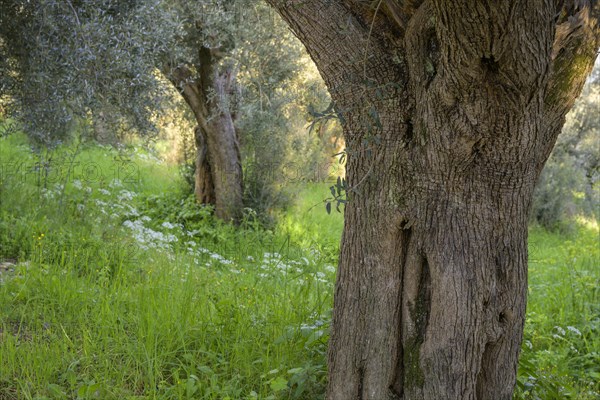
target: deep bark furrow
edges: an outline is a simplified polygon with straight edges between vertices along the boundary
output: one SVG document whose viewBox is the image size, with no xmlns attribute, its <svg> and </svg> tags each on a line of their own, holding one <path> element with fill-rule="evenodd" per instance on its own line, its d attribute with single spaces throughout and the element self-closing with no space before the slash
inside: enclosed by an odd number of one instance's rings
<svg viewBox="0 0 600 400">
<path fill-rule="evenodd" d="M 398 318 L 398 332 L 397 341 L 398 339 L 394 374 L 393 375 L 393 380 L 390 385 L 390 392 L 399 399 L 403 398 L 404 386 L 404 377 L 405 373 L 404 360 L 403 330 L 402 325 L 403 323 L 402 318 Z M 398 266 L 398 273 L 400 277 L 400 288 L 404 288 L 404 284 L 406 265 L 408 258 L 408 252 L 412 237 L 412 228 L 408 227 L 408 221 L 402 221 L 399 226 L 400 231 L 399 234 L 398 245 L 401 246 L 401 253 L 400 262 Z M 403 289 L 398 291 L 398 303 L 400 306 L 403 304 Z"/>
</svg>

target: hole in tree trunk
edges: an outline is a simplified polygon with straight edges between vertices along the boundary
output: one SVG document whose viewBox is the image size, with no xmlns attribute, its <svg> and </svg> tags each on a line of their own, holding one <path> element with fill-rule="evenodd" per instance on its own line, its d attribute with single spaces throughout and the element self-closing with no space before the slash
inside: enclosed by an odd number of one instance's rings
<svg viewBox="0 0 600 400">
<path fill-rule="evenodd" d="M 489 56 L 491 57 L 482 57 L 481 60 L 481 65 L 483 69 L 487 72 L 491 73 L 496 74 L 499 72 L 499 65 L 497 61 L 495 60 L 494 56 Z"/>
<path fill-rule="evenodd" d="M 498 321 L 502 324 L 506 322 L 506 316 L 504 312 L 502 312 L 499 314 Z"/>
</svg>

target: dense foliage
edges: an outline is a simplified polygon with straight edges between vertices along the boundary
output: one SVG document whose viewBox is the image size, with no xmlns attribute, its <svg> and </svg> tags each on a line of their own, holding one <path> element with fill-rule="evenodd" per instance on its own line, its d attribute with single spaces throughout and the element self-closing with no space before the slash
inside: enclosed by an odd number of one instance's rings
<svg viewBox="0 0 600 400">
<path fill-rule="evenodd" d="M 52 145 L 75 132 L 81 133 L 89 124 L 99 123 L 116 132 L 128 131 L 135 127 L 138 132 L 146 132 L 152 128 L 151 117 L 161 105 L 160 84 L 154 72 L 155 64 L 171 46 L 170 27 L 152 24 L 162 15 L 156 0 L 126 2 L 103 0 L 60 1 L 46 0 L 33 2 L 13 0 L 0 4 L 0 97 L 7 114 L 18 117 L 31 138 L 44 145 Z"/>
</svg>

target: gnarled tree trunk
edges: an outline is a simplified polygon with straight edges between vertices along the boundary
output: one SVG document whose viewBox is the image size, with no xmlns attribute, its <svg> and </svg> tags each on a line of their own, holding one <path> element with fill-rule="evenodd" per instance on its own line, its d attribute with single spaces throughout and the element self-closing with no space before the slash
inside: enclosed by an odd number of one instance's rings
<svg viewBox="0 0 600 400">
<path fill-rule="evenodd" d="M 309 50 L 343 117 L 348 156 L 347 175 L 349 189 L 335 297 L 329 356 L 328 399 L 350 400 L 419 399 L 510 399 L 514 388 L 525 314 L 527 279 L 527 220 L 534 186 L 569 110 L 593 64 L 599 42 L 598 9 L 585 2 L 532 1 L 528 2 L 440 1 L 270 0 Z"/>
<path fill-rule="evenodd" d="M 190 68 L 181 65 L 170 72 L 170 81 L 180 89 L 182 95 L 194 113 L 198 126 L 195 130 L 195 140 L 197 148 L 195 180 L 195 196 L 200 203 L 215 205 L 216 216 L 226 221 L 239 222 L 243 208 L 243 185 L 241 159 L 237 134 L 228 104 L 235 78 L 232 69 L 219 65 L 218 58 L 210 49 L 203 47 L 200 51 L 200 63 L 197 67 L 197 74 L 193 74 Z"/>
</svg>

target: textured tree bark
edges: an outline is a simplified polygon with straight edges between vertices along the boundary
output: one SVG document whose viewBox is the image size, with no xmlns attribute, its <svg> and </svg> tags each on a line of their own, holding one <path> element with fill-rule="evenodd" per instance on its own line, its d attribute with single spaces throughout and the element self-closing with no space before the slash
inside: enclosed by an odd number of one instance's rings
<svg viewBox="0 0 600 400">
<path fill-rule="evenodd" d="M 591 69 L 599 45 L 598 8 L 584 2 L 533 1 L 529 2 L 425 1 L 269 0 L 306 46 L 326 82 L 342 116 L 348 156 L 347 171 L 349 193 L 334 300 L 334 310 L 330 343 L 328 399 L 405 399 L 510 399 L 514 388 L 525 315 L 527 280 L 527 221 L 534 185 L 559 133 L 565 117 Z"/>
<path fill-rule="evenodd" d="M 214 205 L 216 216 L 226 221 L 239 222 L 243 208 L 243 183 L 241 159 L 237 134 L 228 102 L 234 80 L 234 75 L 231 69 L 219 66 L 218 58 L 213 55 L 211 49 L 204 48 L 200 50 L 200 64 L 197 68 L 197 76 L 188 67 L 180 66 L 171 71 L 170 76 L 171 82 L 180 89 L 182 95 L 194 113 L 198 126 L 195 131 L 195 138 L 197 149 L 195 180 L 195 196 L 200 203 Z"/>
<path fill-rule="evenodd" d="M 206 143 L 207 142 L 206 135 L 198 125 L 194 132 L 196 148 L 196 153 L 194 177 L 195 184 L 194 189 L 195 199 L 202 204 L 216 205 L 213 180 L 210 166 L 208 150 Z"/>
</svg>

